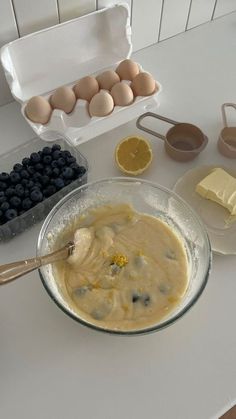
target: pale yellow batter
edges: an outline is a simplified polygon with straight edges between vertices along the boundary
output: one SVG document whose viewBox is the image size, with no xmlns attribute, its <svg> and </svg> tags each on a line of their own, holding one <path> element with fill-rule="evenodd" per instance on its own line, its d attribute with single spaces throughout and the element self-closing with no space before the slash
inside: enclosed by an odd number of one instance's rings
<svg viewBox="0 0 236 419">
<path fill-rule="evenodd" d="M 180 239 L 168 225 L 159 219 L 151 216 L 136 212 L 127 204 L 112 206 L 106 206 L 95 209 L 72 225 L 59 238 L 60 243 L 73 238 L 75 229 L 79 227 L 74 239 L 78 241 L 78 248 L 68 260 L 56 264 L 57 276 L 62 285 L 66 287 L 72 305 L 82 318 L 99 326 L 111 329 L 122 330 L 131 330 L 153 325 L 168 314 L 179 302 L 185 293 L 188 283 L 188 268 L 186 251 Z"/>
</svg>

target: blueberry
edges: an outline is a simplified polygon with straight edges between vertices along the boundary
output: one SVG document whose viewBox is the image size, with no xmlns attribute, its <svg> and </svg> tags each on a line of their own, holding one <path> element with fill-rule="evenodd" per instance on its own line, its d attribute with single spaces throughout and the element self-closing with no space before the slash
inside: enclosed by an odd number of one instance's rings
<svg viewBox="0 0 236 419">
<path fill-rule="evenodd" d="M 9 201 L 10 205 L 14 208 L 19 208 L 21 204 L 21 199 L 19 198 L 20 197 L 15 196 L 11 197 Z"/>
<path fill-rule="evenodd" d="M 10 204 L 6 201 L 7 202 L 3 202 L 0 206 L 0 208 L 2 212 L 6 212 L 10 207 Z"/>
<path fill-rule="evenodd" d="M 5 214 L 5 217 L 7 221 L 9 221 L 17 217 L 17 211 L 14 209 L 8 209 Z"/>
<path fill-rule="evenodd" d="M 21 183 L 20 182 L 21 178 L 19 173 L 14 171 L 13 170 L 10 174 L 10 179 L 13 184 Z"/>
<path fill-rule="evenodd" d="M 40 172 L 44 170 L 44 167 L 42 163 L 37 163 L 35 166 L 35 171 Z"/>
<path fill-rule="evenodd" d="M 64 182 L 62 178 L 56 178 L 54 183 L 57 189 L 57 190 L 61 189 L 65 186 Z"/>
<path fill-rule="evenodd" d="M 28 198 L 25 198 L 22 202 L 22 208 L 25 210 L 29 210 L 32 206 L 32 201 L 31 199 L 27 197 Z"/>
<path fill-rule="evenodd" d="M 24 198 L 25 198 L 29 197 L 30 193 L 30 191 L 27 187 L 24 191 Z"/>
<path fill-rule="evenodd" d="M 42 175 L 40 182 L 43 186 L 45 186 L 49 183 L 50 179 L 48 176 L 44 175 Z"/>
<path fill-rule="evenodd" d="M 43 158 L 43 162 L 45 165 L 49 165 L 52 161 L 52 159 L 51 155 L 45 155 Z"/>
<path fill-rule="evenodd" d="M 34 152 L 34 154 L 33 152 L 30 156 L 30 159 L 32 164 L 36 164 L 40 162 L 41 159 L 39 154 Z"/>
<path fill-rule="evenodd" d="M 62 153 L 62 157 L 66 159 L 66 157 L 72 157 L 71 153 L 67 150 L 63 150 Z"/>
<path fill-rule="evenodd" d="M 73 163 L 71 163 L 69 167 L 70 167 L 75 171 L 77 171 L 78 170 L 80 166 L 75 162 Z"/>
<path fill-rule="evenodd" d="M 57 150 L 55 150 L 54 152 L 53 150 L 52 157 L 54 160 L 58 160 L 61 156 L 62 158 L 62 155 L 61 151 Z"/>
<path fill-rule="evenodd" d="M 22 164 L 24 166 L 29 166 L 31 162 L 30 159 L 31 158 L 26 157 L 24 159 L 23 157 Z"/>
<path fill-rule="evenodd" d="M 52 177 L 57 178 L 59 176 L 60 172 L 59 168 L 56 167 L 52 169 Z"/>
<path fill-rule="evenodd" d="M 76 158 L 73 156 L 67 156 L 66 159 L 66 163 L 69 165 L 76 162 Z"/>
<path fill-rule="evenodd" d="M 19 184 L 18 183 L 15 187 L 15 192 L 16 196 L 20 197 L 20 198 L 24 196 L 24 189 L 23 185 Z"/>
<path fill-rule="evenodd" d="M 145 306 L 148 306 L 150 303 L 151 299 L 149 295 L 148 294 L 144 294 L 142 297 L 142 301 Z"/>
<path fill-rule="evenodd" d="M 22 179 L 21 181 L 21 185 L 24 187 L 28 187 L 29 182 L 31 182 L 27 179 Z"/>
<path fill-rule="evenodd" d="M 72 179 L 74 175 L 74 172 L 72 168 L 70 167 L 66 167 L 62 169 L 62 177 L 66 179 Z"/>
<path fill-rule="evenodd" d="M 35 183 L 31 180 L 29 180 L 27 186 L 27 188 L 31 189 L 34 185 Z"/>
<path fill-rule="evenodd" d="M 23 166 L 21 164 L 17 163 L 13 166 L 14 171 L 16 172 L 20 172 L 23 168 Z"/>
<path fill-rule="evenodd" d="M 5 182 L 7 182 L 9 179 L 9 174 L 5 172 L 1 172 L 3 173 L 0 173 L 0 181 Z"/>
<path fill-rule="evenodd" d="M 41 191 L 37 189 L 35 189 L 31 192 L 30 196 L 31 200 L 35 203 L 41 202 L 43 199 L 43 195 Z"/>
<path fill-rule="evenodd" d="M 10 197 L 14 196 L 15 192 L 15 189 L 12 187 L 10 187 L 6 189 L 5 193 L 6 197 L 10 198 Z"/>
<path fill-rule="evenodd" d="M 50 155 L 51 153 L 51 148 L 49 147 L 44 147 L 42 150 L 42 154 L 45 155 Z"/>
<path fill-rule="evenodd" d="M 41 183 L 39 182 L 35 182 L 33 188 L 32 186 L 31 190 L 35 189 L 39 189 L 40 191 L 41 187 Z"/>
<path fill-rule="evenodd" d="M 57 163 L 58 167 L 62 167 L 66 165 L 66 162 L 64 158 L 60 157 L 57 161 Z"/>
<path fill-rule="evenodd" d="M 52 195 L 56 192 L 56 187 L 53 185 L 48 185 L 46 189 L 45 188 L 44 193 L 45 197 L 48 197 Z"/>
<path fill-rule="evenodd" d="M 23 169 L 22 171 L 21 169 L 20 175 L 22 179 L 29 179 L 30 177 L 30 175 L 27 170 Z"/>
<path fill-rule="evenodd" d="M 61 150 L 61 146 L 58 144 L 53 144 L 52 149 L 52 151 L 59 150 L 60 151 Z"/>
<path fill-rule="evenodd" d="M 52 161 L 50 166 L 52 167 L 50 168 L 57 168 L 58 166 L 57 160 L 54 160 Z"/>
<path fill-rule="evenodd" d="M 79 169 L 77 170 L 77 174 L 80 176 L 84 175 L 86 172 L 86 168 L 83 166 L 79 166 Z"/>
<path fill-rule="evenodd" d="M 132 302 L 135 303 L 139 301 L 140 299 L 140 295 L 136 293 L 133 293 L 132 298 Z"/>
<path fill-rule="evenodd" d="M 0 191 L 0 197 L 3 196 L 5 196 L 5 192 L 4 191 Z"/>
<path fill-rule="evenodd" d="M 1 195 L 0 198 L 0 205 L 5 202 L 7 201 L 7 199 L 5 195 Z"/>
<path fill-rule="evenodd" d="M 39 172 L 35 172 L 32 176 L 32 180 L 35 182 L 39 182 L 42 176 Z"/>
<path fill-rule="evenodd" d="M 7 183 L 0 181 L 0 191 L 6 190 L 7 188 Z"/>
<path fill-rule="evenodd" d="M 43 169 L 43 174 L 50 177 L 51 175 L 52 177 L 52 170 L 51 166 L 45 166 L 44 171 Z"/>
<path fill-rule="evenodd" d="M 31 165 L 27 167 L 27 170 L 30 175 L 33 175 L 34 174 L 36 170 L 35 170 L 34 166 Z"/>
</svg>

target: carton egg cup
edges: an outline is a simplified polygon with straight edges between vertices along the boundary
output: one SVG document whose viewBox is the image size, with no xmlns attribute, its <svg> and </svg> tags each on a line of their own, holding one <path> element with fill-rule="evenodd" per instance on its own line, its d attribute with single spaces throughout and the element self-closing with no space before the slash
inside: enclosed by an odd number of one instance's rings
<svg viewBox="0 0 236 419">
<path fill-rule="evenodd" d="M 148 98 L 148 108 L 153 102 L 153 105 L 157 103 L 156 98 L 161 90 L 160 84 L 156 82 L 156 88 L 153 94 L 147 97 L 138 96 L 134 98 L 133 103 L 127 106 L 115 106 L 111 114 L 101 117 L 90 116 L 88 108 L 89 106 L 89 102 L 82 99 L 77 99 L 75 106 L 71 113 L 67 114 L 62 110 L 54 108 L 48 124 L 41 124 L 32 122 L 25 114 L 26 101 L 22 106 L 21 111 L 23 116 L 37 134 L 43 139 L 48 141 L 53 140 L 56 133 L 61 133 L 75 146 L 84 142 L 94 137 L 127 121 L 133 118 L 147 108 L 147 100 Z M 43 96 L 48 100 L 53 93 L 51 92 Z M 113 68 L 105 69 L 103 70 L 115 70 L 118 64 L 116 64 Z M 131 81 L 123 81 L 130 85 Z M 73 87 L 75 85 L 70 83 L 69 87 Z M 99 74 L 93 74 L 93 76 L 97 76 Z"/>
<path fill-rule="evenodd" d="M 135 118 L 144 112 L 152 109 L 158 105 L 157 98 L 161 90 L 161 85 L 156 81 L 156 89 L 152 95 L 144 97 L 137 96 L 132 104 L 124 107 L 115 106 L 111 114 L 104 117 L 90 117 L 88 110 L 88 102 L 79 98 L 72 112 L 68 114 L 61 110 L 55 108 L 48 123 L 43 125 L 30 121 L 25 114 L 25 107 L 29 99 L 33 96 L 40 95 L 48 99 L 59 86 L 68 86 L 73 87 L 79 79 L 90 74 L 96 76 L 106 70 L 115 70 L 120 62 L 126 58 L 130 57 L 132 49 L 131 38 L 130 15 L 128 5 L 121 4 L 99 10 L 95 12 L 52 27 L 39 31 L 18 39 L 5 45 L 1 50 L 1 59 L 7 80 L 14 98 L 22 104 L 21 111 L 23 116 L 38 136 L 47 141 L 54 141 L 58 134 L 63 135 L 71 145 L 76 146 Z M 140 71 L 145 71 L 139 64 Z M 124 82 L 131 84 L 130 80 Z"/>
</svg>

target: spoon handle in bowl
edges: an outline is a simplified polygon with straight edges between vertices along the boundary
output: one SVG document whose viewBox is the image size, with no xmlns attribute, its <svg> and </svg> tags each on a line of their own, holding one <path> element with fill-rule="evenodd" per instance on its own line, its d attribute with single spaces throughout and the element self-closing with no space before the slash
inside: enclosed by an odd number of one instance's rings
<svg viewBox="0 0 236 419">
<path fill-rule="evenodd" d="M 47 255 L 30 259 L 24 260 L 2 265 L 0 267 L 0 285 L 2 285 L 20 277 L 44 265 L 52 263 L 61 260 L 66 259 L 73 251 L 74 247 L 74 243 L 70 242 L 65 247 Z"/>
</svg>

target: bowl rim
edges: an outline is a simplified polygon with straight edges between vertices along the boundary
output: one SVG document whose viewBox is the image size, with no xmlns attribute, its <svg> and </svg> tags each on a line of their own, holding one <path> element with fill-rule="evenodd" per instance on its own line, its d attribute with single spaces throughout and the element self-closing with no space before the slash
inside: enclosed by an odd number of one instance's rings
<svg viewBox="0 0 236 419">
<path fill-rule="evenodd" d="M 71 197 L 81 191 L 97 184 L 118 182 L 147 184 L 148 185 L 161 190 L 176 198 L 180 203 L 188 209 L 199 225 L 201 229 L 207 249 L 208 257 L 208 263 L 206 263 L 206 270 L 204 278 L 200 287 L 197 292 L 184 308 L 180 310 L 180 312 L 173 317 L 161 323 L 140 329 L 134 330 L 123 330 L 111 329 L 96 325 L 87 321 L 67 310 L 67 309 L 56 297 L 48 286 L 43 274 L 42 273 L 40 267 L 38 270 L 40 278 L 45 289 L 51 298 L 63 312 L 77 322 L 91 329 L 108 334 L 123 336 L 135 336 L 147 334 L 162 330 L 174 323 L 190 310 L 195 304 L 203 292 L 207 284 L 212 265 L 212 253 L 210 241 L 206 230 L 203 223 L 200 218 L 192 207 L 174 191 L 154 182 L 145 179 L 129 177 L 121 177 L 114 177 L 104 178 L 86 183 L 73 190 L 62 198 L 51 210 L 44 221 L 38 236 L 36 248 L 36 255 L 39 256 L 41 245 L 47 228 L 50 222 L 59 209 Z"/>
</svg>

